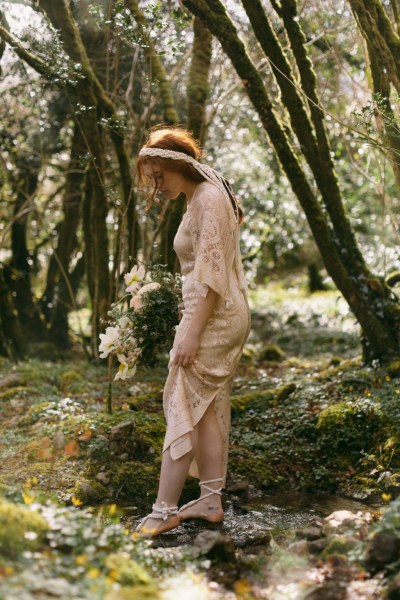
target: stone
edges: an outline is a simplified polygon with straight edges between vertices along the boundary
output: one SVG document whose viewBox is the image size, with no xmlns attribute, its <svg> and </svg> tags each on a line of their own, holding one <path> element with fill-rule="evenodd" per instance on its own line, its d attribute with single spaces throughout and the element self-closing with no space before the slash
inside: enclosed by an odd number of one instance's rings
<svg viewBox="0 0 400 600">
<path fill-rule="evenodd" d="M 217 531 L 206 530 L 199 533 L 196 537 L 193 543 L 193 549 L 198 556 L 204 556 L 212 560 L 224 562 L 232 562 L 236 560 L 234 543 L 232 538 L 228 535 L 223 534 Z"/>
<path fill-rule="evenodd" d="M 248 491 L 249 487 L 249 483 L 246 481 L 240 481 L 227 488 L 226 491 L 227 493 L 238 494 L 246 493 Z"/>
<path fill-rule="evenodd" d="M 326 547 L 328 542 L 327 538 L 321 538 L 319 539 L 308 542 L 308 551 L 312 554 L 318 554 L 325 550 Z"/>
<path fill-rule="evenodd" d="M 56 450 L 61 450 L 65 445 L 65 436 L 62 430 L 57 430 L 52 439 L 53 444 Z"/>
<path fill-rule="evenodd" d="M 133 422 L 131 421 L 127 421 L 122 423 L 121 423 L 111 428 L 111 438 L 113 441 L 118 440 L 126 439 L 132 431 L 133 429 Z"/>
<path fill-rule="evenodd" d="M 371 573 L 375 573 L 381 570 L 388 564 L 396 562 L 400 557 L 400 537 L 390 533 L 378 532 L 369 542 L 366 550 L 365 561 L 366 566 Z"/>
<path fill-rule="evenodd" d="M 400 573 L 397 573 L 391 581 L 387 589 L 387 595 L 389 600 L 400 600 Z"/>
<path fill-rule="evenodd" d="M 372 519 L 370 513 L 356 513 L 346 510 L 340 510 L 332 513 L 325 518 L 321 533 L 326 536 L 333 534 L 345 534 L 349 533 L 362 539 L 367 535 L 369 524 Z"/>
<path fill-rule="evenodd" d="M 310 541 L 313 540 L 319 539 L 321 536 L 321 528 L 316 527 L 312 526 L 308 526 L 296 531 L 297 538 L 298 537 L 300 537 Z"/>
<path fill-rule="evenodd" d="M 307 541 L 305 539 L 294 542 L 287 547 L 287 551 L 298 556 L 303 556 L 307 554 L 308 552 L 308 545 Z"/>
<path fill-rule="evenodd" d="M 108 483 L 110 480 L 109 475 L 103 472 L 99 472 L 96 476 L 96 479 L 104 483 Z"/>
</svg>

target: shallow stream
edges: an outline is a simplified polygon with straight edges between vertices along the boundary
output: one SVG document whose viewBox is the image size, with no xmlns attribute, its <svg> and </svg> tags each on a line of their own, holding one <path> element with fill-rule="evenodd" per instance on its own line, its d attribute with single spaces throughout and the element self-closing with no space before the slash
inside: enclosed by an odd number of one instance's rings
<svg viewBox="0 0 400 600">
<path fill-rule="evenodd" d="M 348 510 L 352 512 L 376 510 L 381 507 L 376 504 L 368 504 L 359 501 L 331 495 L 322 495 L 300 492 L 283 492 L 266 495 L 261 498 L 246 499 L 229 497 L 223 500 L 225 515 L 224 523 L 215 525 L 198 520 L 187 521 L 174 530 L 163 535 L 159 538 L 164 546 L 174 546 L 192 542 L 196 535 L 204 529 L 216 529 L 231 536 L 236 546 L 240 547 L 254 544 L 268 538 L 271 534 L 276 536 L 287 530 L 301 528 L 338 510 Z M 132 523 L 135 527 L 141 520 L 137 519 Z"/>
</svg>

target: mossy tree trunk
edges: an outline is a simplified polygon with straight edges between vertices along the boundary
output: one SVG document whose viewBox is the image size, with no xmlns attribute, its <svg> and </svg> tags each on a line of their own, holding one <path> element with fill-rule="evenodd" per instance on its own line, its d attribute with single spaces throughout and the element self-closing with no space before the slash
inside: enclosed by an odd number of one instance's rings
<svg viewBox="0 0 400 600">
<path fill-rule="evenodd" d="M 72 308 L 73 301 L 71 297 L 70 264 L 72 257 L 78 246 L 77 233 L 81 218 L 82 188 L 85 177 L 85 170 L 82 164 L 83 157 L 87 149 L 79 126 L 75 123 L 70 152 L 70 158 L 66 176 L 63 200 L 63 211 L 64 217 L 60 227 L 57 242 L 57 246 L 54 250 L 49 262 L 45 291 L 42 297 L 42 310 L 50 327 L 50 336 L 59 347 L 67 348 L 69 344 L 68 314 Z"/>
<path fill-rule="evenodd" d="M 31 267 L 32 263 L 27 242 L 27 223 L 29 212 L 29 205 L 37 187 L 39 166 L 30 164 L 24 160 L 16 169 L 17 174 L 14 178 L 16 196 L 13 213 L 13 219 L 11 227 L 11 247 L 12 253 L 7 280 L 14 297 L 14 304 L 17 310 L 20 323 L 27 336 L 40 341 L 46 338 L 46 328 L 32 290 L 31 279 Z"/>
<path fill-rule="evenodd" d="M 157 82 L 165 123 L 171 125 L 178 124 L 179 120 L 172 88 L 169 78 L 155 45 L 147 30 L 148 25 L 146 17 L 140 8 L 137 0 L 125 0 L 125 5 L 131 13 L 141 30 L 142 36 L 146 42 L 145 49 L 145 53 L 147 60 L 151 79 Z M 173 273 L 176 269 L 176 257 L 173 247 L 173 241 L 183 214 L 184 206 L 184 201 L 183 197 L 179 197 L 176 201 L 172 202 L 165 212 L 160 228 L 158 250 L 155 257 L 155 262 L 166 264 L 168 269 Z"/>
<path fill-rule="evenodd" d="M 193 21 L 193 26 L 194 36 L 192 57 L 187 86 L 187 98 L 188 102 L 187 115 L 187 127 L 199 140 L 203 146 L 206 136 L 206 106 L 209 93 L 209 76 L 212 54 L 212 35 L 202 21 L 195 17 Z"/>
<path fill-rule="evenodd" d="M 314 176 L 314 181 L 310 182 L 306 171 L 297 157 L 283 126 L 273 109 L 271 100 L 260 74 L 251 60 L 234 24 L 219 0 L 183 0 L 183 4 L 196 16 L 201 19 L 221 44 L 242 81 L 296 195 L 304 211 L 328 272 L 344 296 L 362 328 L 364 357 L 368 361 L 375 359 L 385 360 L 400 354 L 400 308 L 382 279 L 373 275 L 369 270 L 362 257 L 344 209 L 330 155 L 329 141 L 324 127 L 323 116 L 316 91 L 316 79 L 304 45 L 305 39 L 299 25 L 295 0 L 284 0 L 279 4 L 273 0 L 273 5 L 283 20 L 295 59 L 302 87 L 311 102 L 307 109 L 291 84 L 286 90 L 286 78 L 293 81 L 293 76 L 283 50 L 273 33 L 261 4 L 256 0 L 243 2 L 260 43 L 267 57 L 273 53 L 276 79 L 280 86 L 283 102 L 291 118 L 293 136 L 297 136 L 301 144 L 302 153 Z M 314 182 L 319 191 L 319 197 L 314 191 Z M 278 68 L 285 77 L 278 76 Z"/>
<path fill-rule="evenodd" d="M 5 355 L 11 358 L 21 357 L 26 349 L 26 335 L 23 335 L 20 325 L 13 303 L 9 288 L 8 288 L 4 274 L 4 268 L 0 264 L 0 354 Z"/>
<path fill-rule="evenodd" d="M 395 24 L 391 22 L 385 9 L 381 2 L 376 0 L 349 0 L 353 13 L 359 29 L 366 41 L 374 93 L 380 96 L 376 101 L 377 107 L 377 123 L 383 134 L 385 148 L 390 161 L 397 182 L 400 188 L 400 139 L 399 128 L 390 98 L 392 85 L 398 95 L 400 92 L 400 38 L 396 28 L 398 24 L 398 9 L 395 2 L 391 3 L 394 14 Z"/>
<path fill-rule="evenodd" d="M 75 64 L 79 63 L 84 76 L 78 79 L 76 86 L 76 100 L 84 106 L 82 114 L 75 115 L 77 126 L 80 130 L 89 160 L 88 167 L 88 179 L 90 194 L 86 194 L 89 206 L 90 234 L 85 240 L 85 253 L 92 258 L 86 261 L 88 285 L 91 297 L 92 313 L 93 355 L 98 356 L 98 335 L 104 326 L 110 304 L 110 283 L 108 237 L 106 221 L 108 205 L 105 189 L 105 173 L 103 137 L 99 123 L 105 108 L 113 114 L 113 106 L 109 101 L 98 79 L 92 69 L 69 6 L 65 0 L 55 3 L 48 0 L 40 0 L 39 4 L 45 11 L 52 24 L 58 30 L 65 51 Z"/>
<path fill-rule="evenodd" d="M 195 17 L 193 21 L 194 40 L 187 87 L 187 128 L 204 144 L 206 135 L 205 118 L 206 105 L 209 92 L 208 80 L 212 53 L 212 35 L 202 21 Z M 170 272 L 175 272 L 179 267 L 176 255 L 172 248 L 174 238 L 182 218 L 185 206 L 185 200 L 183 196 L 179 196 L 172 204 L 170 209 L 166 213 L 160 237 L 159 252 L 159 261 L 166 264 Z"/>
</svg>

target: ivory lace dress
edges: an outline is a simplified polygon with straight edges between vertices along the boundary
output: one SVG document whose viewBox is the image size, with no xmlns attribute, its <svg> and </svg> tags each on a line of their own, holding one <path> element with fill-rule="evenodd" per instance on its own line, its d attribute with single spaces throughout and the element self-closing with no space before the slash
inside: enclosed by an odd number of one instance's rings
<svg viewBox="0 0 400 600">
<path fill-rule="evenodd" d="M 223 440 L 223 486 L 226 479 L 230 422 L 230 395 L 234 373 L 241 357 L 243 346 L 250 330 L 250 317 L 246 292 L 246 284 L 242 268 L 239 245 L 239 229 L 231 203 L 213 183 L 206 181 L 199 184 L 183 218 L 174 240 L 174 247 L 180 262 L 183 279 L 183 315 L 178 327 L 170 354 L 169 371 L 164 390 L 163 401 L 167 429 L 163 451 L 169 448 L 172 459 L 178 459 L 192 449 L 191 432 L 214 398 L 217 418 Z M 184 367 L 173 364 L 176 348 L 187 332 L 199 297 L 207 295 L 208 288 L 214 289 L 219 295 L 214 311 L 201 335 L 199 350 L 192 365 Z M 200 477 L 195 459 L 188 472 L 193 476 Z"/>
</svg>

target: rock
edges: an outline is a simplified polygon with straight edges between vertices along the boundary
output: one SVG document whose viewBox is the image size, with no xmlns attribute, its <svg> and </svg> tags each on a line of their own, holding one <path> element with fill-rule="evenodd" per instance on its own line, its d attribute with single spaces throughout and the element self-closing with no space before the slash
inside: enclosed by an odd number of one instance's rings
<svg viewBox="0 0 400 600">
<path fill-rule="evenodd" d="M 53 444 L 56 450 L 61 450 L 65 445 L 65 436 L 63 432 L 64 431 L 58 430 L 54 435 L 52 439 Z"/>
<path fill-rule="evenodd" d="M 129 456 L 129 454 L 128 453 L 124 453 L 118 456 L 120 457 L 117 457 L 121 460 L 127 460 Z"/>
<path fill-rule="evenodd" d="M 322 535 L 327 536 L 331 534 L 345 534 L 349 533 L 362 539 L 368 534 L 368 526 L 372 519 L 370 513 L 356 513 L 346 510 L 340 510 L 332 513 L 327 517 L 325 519 L 322 528 Z"/>
<path fill-rule="evenodd" d="M 398 573 L 391 581 L 388 587 L 387 591 L 388 599 L 391 600 L 400 600 L 400 573 Z"/>
<path fill-rule="evenodd" d="M 369 542 L 366 550 L 365 561 L 366 566 L 371 573 L 375 573 L 381 570 L 388 564 L 396 562 L 400 557 L 400 538 L 394 534 L 382 532 L 378 532 Z"/>
<path fill-rule="evenodd" d="M 233 540 L 229 535 L 225 535 L 219 532 L 210 530 L 206 530 L 199 533 L 196 537 L 193 543 L 193 548 L 198 556 L 204 556 L 212 560 L 227 562 L 232 562 L 236 560 L 235 553 L 235 548 Z"/>
<path fill-rule="evenodd" d="M 303 556 L 307 554 L 308 552 L 308 545 L 307 541 L 305 539 L 294 542 L 287 547 L 287 551 L 298 556 Z"/>
<path fill-rule="evenodd" d="M 98 489 L 85 481 L 80 481 L 78 485 L 79 485 L 79 492 L 78 497 L 84 496 L 85 502 L 90 504 L 92 502 L 96 503 L 104 499 L 106 495 L 105 491 L 100 484 L 97 484 L 99 488 Z"/>
<path fill-rule="evenodd" d="M 332 534 L 326 538 L 326 546 L 323 553 L 323 557 L 327 557 L 331 555 L 345 555 L 356 546 L 359 542 L 359 540 L 349 535 Z"/>
<path fill-rule="evenodd" d="M 303 538 L 310 541 L 311 540 L 316 540 L 320 538 L 321 536 L 321 528 L 320 528 L 313 526 L 308 526 L 296 531 L 297 538 L 298 537 Z"/>
<path fill-rule="evenodd" d="M 129 436 L 133 429 L 133 422 L 131 421 L 127 421 L 122 423 L 121 423 L 111 428 L 111 438 L 113 441 L 120 440 L 124 439 Z"/>
<path fill-rule="evenodd" d="M 278 346 L 274 344 L 270 344 L 263 347 L 259 355 L 259 359 L 262 361 L 277 361 L 279 362 L 284 360 L 286 356 L 283 350 Z"/>
<path fill-rule="evenodd" d="M 312 554 L 318 554 L 322 552 L 326 547 L 328 542 L 327 538 L 319 538 L 321 539 L 311 541 L 307 544 L 308 546 L 308 551 Z"/>
<path fill-rule="evenodd" d="M 226 489 L 227 494 L 228 493 L 237 494 L 240 494 L 248 492 L 249 487 L 249 483 L 246 481 L 241 481 L 235 484 Z"/>
<path fill-rule="evenodd" d="M 107 483 L 110 481 L 109 475 L 103 472 L 99 472 L 96 476 L 96 478 L 97 480 L 102 482 Z"/>
</svg>

